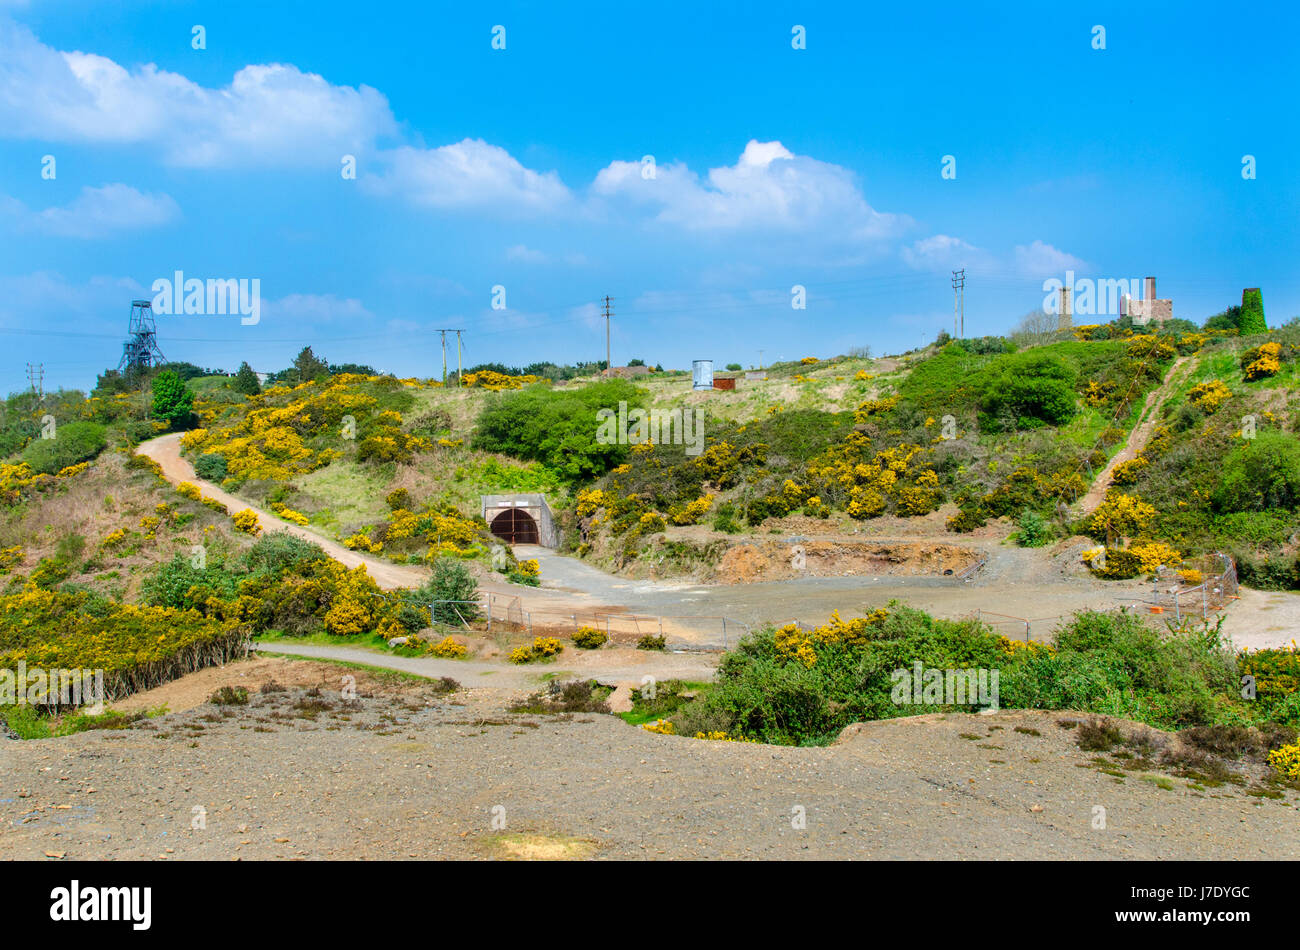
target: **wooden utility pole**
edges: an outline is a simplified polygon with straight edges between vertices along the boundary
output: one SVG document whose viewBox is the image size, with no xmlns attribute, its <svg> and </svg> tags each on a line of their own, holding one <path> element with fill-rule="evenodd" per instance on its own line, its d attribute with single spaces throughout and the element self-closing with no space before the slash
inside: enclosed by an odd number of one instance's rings
<svg viewBox="0 0 1300 950">
<path fill-rule="evenodd" d="M 457 328 L 456 332 L 457 336 L 458 377 L 458 388 L 463 385 L 463 367 L 462 354 L 461 337 L 463 330 Z"/>
</svg>

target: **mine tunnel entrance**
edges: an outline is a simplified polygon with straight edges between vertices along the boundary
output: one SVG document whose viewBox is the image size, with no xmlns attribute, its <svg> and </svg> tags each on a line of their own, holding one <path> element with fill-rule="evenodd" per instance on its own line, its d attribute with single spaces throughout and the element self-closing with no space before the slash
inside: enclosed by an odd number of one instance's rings
<svg viewBox="0 0 1300 950">
<path fill-rule="evenodd" d="M 537 522 L 527 511 L 517 508 L 510 508 L 497 515 L 491 522 L 490 529 L 493 535 L 511 544 L 530 544 L 535 545 L 539 543 L 539 532 Z"/>
</svg>

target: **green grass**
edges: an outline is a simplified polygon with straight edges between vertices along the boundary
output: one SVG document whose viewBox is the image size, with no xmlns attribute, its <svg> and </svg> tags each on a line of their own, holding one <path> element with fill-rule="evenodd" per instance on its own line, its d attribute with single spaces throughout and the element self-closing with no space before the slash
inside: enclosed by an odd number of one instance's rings
<svg viewBox="0 0 1300 950">
<path fill-rule="evenodd" d="M 30 705 L 17 705 L 6 708 L 5 720 L 9 728 L 22 740 L 35 740 L 62 737 L 93 730 L 115 730 L 127 728 L 133 723 L 146 718 L 156 718 L 167 713 L 168 709 L 165 705 L 134 713 L 126 713 L 110 709 L 98 714 L 78 712 L 67 712 L 55 715 L 49 715 Z"/>
<path fill-rule="evenodd" d="M 357 462 L 340 460 L 323 468 L 299 477 L 294 481 L 300 490 L 309 494 L 323 509 L 310 517 L 313 525 L 336 531 L 358 524 L 383 520 L 388 511 L 384 496 L 389 479 L 384 477 L 374 468 Z"/>
</svg>

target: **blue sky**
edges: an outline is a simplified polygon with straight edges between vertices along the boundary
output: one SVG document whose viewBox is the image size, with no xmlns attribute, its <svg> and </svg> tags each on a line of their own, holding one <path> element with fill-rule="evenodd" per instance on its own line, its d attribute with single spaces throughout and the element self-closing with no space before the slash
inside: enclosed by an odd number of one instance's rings
<svg viewBox="0 0 1300 950">
<path fill-rule="evenodd" d="M 279 369 L 306 343 L 333 362 L 362 361 L 403 375 L 441 372 L 437 327 L 464 327 L 467 362 L 595 359 L 605 354 L 598 298 L 615 297 L 614 355 L 681 367 L 698 357 L 748 365 L 869 346 L 877 353 L 907 350 L 952 324 L 951 267 L 967 267 L 966 333 L 1003 333 L 1044 300 L 1043 282 L 1053 277 L 1157 278 L 1176 315 L 1200 321 L 1260 285 L 1272 325 L 1300 314 L 1296 94 L 1295 9 L 1253 7 L 1249 15 L 1202 3 L 870 5 L 817 2 L 620 5 L 590 3 L 409 4 L 0 1 L 0 390 L 23 388 L 26 361 L 45 363 L 47 387 L 86 387 L 120 356 L 130 302 L 169 276 L 259 279 L 262 319 L 252 327 L 229 315 L 160 315 L 159 339 L 166 356 L 210 366 Z M 793 285 L 807 288 L 807 309 L 791 309 Z M 343 155 L 356 156 L 356 179 L 341 176 Z M 1258 177 L 1243 179 L 1242 156 L 1254 155 Z M 492 287 L 505 287 L 506 310 L 492 309 Z M 794 26 L 805 27 L 806 49 L 791 48 Z M 491 48 L 495 25 L 505 27 L 505 50 Z M 206 49 L 192 48 L 193 26 L 205 28 Z M 943 156 L 955 158 L 956 178 L 941 177 Z M 55 178 L 42 177 L 44 156 L 55 156 Z M 1105 27 L 1105 49 L 1093 49 L 1096 25 Z"/>
</svg>

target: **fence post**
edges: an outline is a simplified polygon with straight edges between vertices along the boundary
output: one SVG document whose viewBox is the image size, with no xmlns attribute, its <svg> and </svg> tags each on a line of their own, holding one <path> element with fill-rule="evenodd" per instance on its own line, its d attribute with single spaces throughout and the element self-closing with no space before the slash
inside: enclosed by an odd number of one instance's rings
<svg viewBox="0 0 1300 950">
<path fill-rule="evenodd" d="M 1204 581 L 1201 586 L 1202 594 L 1202 619 L 1204 620 L 1208 619 L 1208 598 L 1207 593 L 1208 581 Z"/>
<path fill-rule="evenodd" d="M 608 641 L 610 634 L 610 618 L 608 614 L 606 617 L 606 638 Z"/>
<path fill-rule="evenodd" d="M 722 630 L 724 645 L 724 650 L 729 649 L 727 633 L 727 620 L 724 615 L 722 618 Z"/>
<path fill-rule="evenodd" d="M 1025 635 L 1027 645 L 1030 641 L 1030 623 L 1027 619 L 1025 622 Z"/>
<path fill-rule="evenodd" d="M 525 612 L 525 614 L 528 630 L 528 634 L 531 638 L 533 635 L 531 620 L 531 612 Z"/>
</svg>

